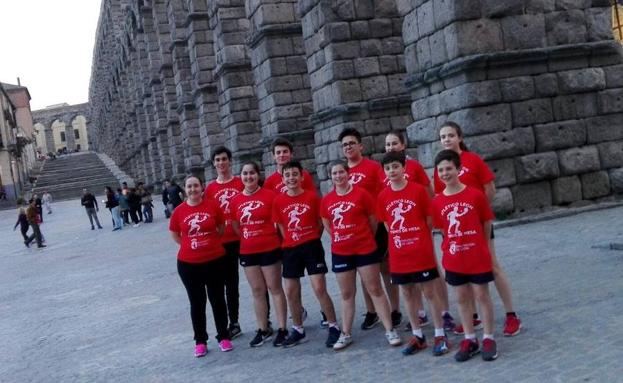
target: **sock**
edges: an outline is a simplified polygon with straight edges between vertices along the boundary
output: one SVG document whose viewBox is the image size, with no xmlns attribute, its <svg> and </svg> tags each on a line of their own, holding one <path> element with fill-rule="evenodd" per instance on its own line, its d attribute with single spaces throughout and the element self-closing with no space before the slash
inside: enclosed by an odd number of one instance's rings
<svg viewBox="0 0 623 383">
<path fill-rule="evenodd" d="M 478 313 L 474 313 L 473 315 L 473 319 L 476 320 L 480 319 L 479 318 Z"/>
<path fill-rule="evenodd" d="M 413 335 L 418 337 L 423 338 L 423 334 L 421 328 L 417 328 L 419 329 L 412 329 L 412 333 Z"/>
<path fill-rule="evenodd" d="M 492 334 L 483 334 L 483 340 L 485 339 L 489 339 L 494 340 L 494 335 Z"/>
<path fill-rule="evenodd" d="M 303 326 L 299 326 L 293 325 L 293 329 L 300 333 L 301 334 L 305 333 L 304 332 L 304 330 Z"/>
<path fill-rule="evenodd" d="M 476 340 L 476 335 L 475 333 L 469 334 L 466 333 L 465 335 L 465 339 L 470 340 Z"/>
<path fill-rule="evenodd" d="M 418 316 L 423 318 L 424 317 L 426 316 L 426 311 L 424 310 L 418 310 Z"/>
<path fill-rule="evenodd" d="M 443 336 L 441 337 L 445 336 L 445 332 L 443 328 L 437 329 L 439 328 L 435 328 L 434 333 L 435 334 L 434 336 L 436 337 Z"/>
<path fill-rule="evenodd" d="M 514 312 L 507 312 L 506 315 L 507 317 L 511 316 L 513 317 L 517 317 L 516 313 Z"/>
</svg>

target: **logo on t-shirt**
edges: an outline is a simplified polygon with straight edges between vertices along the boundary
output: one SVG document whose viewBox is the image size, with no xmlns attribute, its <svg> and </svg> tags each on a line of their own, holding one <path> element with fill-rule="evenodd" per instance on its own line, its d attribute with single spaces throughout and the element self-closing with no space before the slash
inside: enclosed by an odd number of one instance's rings
<svg viewBox="0 0 623 383">
<path fill-rule="evenodd" d="M 333 226 L 338 229 L 344 229 L 354 226 L 351 224 L 344 224 L 344 218 L 343 213 L 344 213 L 352 209 L 355 205 L 350 202 L 340 202 L 330 206 L 330 212 L 333 217 L 332 220 Z"/>
<path fill-rule="evenodd" d="M 355 185 L 361 182 L 366 176 L 366 175 L 362 173 L 355 172 L 353 173 L 349 173 L 349 182 L 351 185 Z"/>
<path fill-rule="evenodd" d="M 287 206 L 286 210 L 290 209 L 287 214 L 289 221 L 287 225 L 289 230 L 301 229 L 300 224 L 300 220 L 301 222 L 300 216 L 309 210 L 309 206 L 302 204 L 296 203 L 298 204 L 294 204 Z"/>
<path fill-rule="evenodd" d="M 393 218 L 393 220 L 390 225 L 390 230 L 401 230 L 401 231 L 405 229 L 404 225 L 405 219 L 403 214 L 410 211 L 415 205 L 413 202 L 405 200 L 405 201 L 394 201 L 390 206 L 390 213 Z M 396 207 L 392 207 L 393 204 Z M 397 207 L 396 204 L 395 202 L 397 202 Z"/>
<path fill-rule="evenodd" d="M 226 188 L 228 189 L 223 189 L 216 193 L 216 195 L 215 195 L 219 202 L 221 210 L 226 214 L 230 214 L 230 199 L 239 193 L 237 189 Z"/>
<path fill-rule="evenodd" d="M 206 221 L 210 217 L 208 213 L 197 212 L 199 213 L 194 213 L 184 219 L 184 221 L 189 227 L 188 233 L 188 237 L 196 237 L 202 235 L 200 223 Z"/>
<path fill-rule="evenodd" d="M 462 231 L 461 226 L 461 222 L 460 218 L 464 216 L 469 213 L 469 211 L 475 209 L 471 204 L 463 202 L 454 202 L 454 203 L 447 205 L 443 208 L 441 213 L 448 222 L 447 231 L 448 237 L 451 238 L 460 237 L 464 235 L 472 235 L 477 233 L 473 230 L 467 231 Z"/>
<path fill-rule="evenodd" d="M 458 176 L 459 177 L 463 176 L 465 174 L 470 172 L 470 169 L 463 165 L 462 166 Z"/>
<path fill-rule="evenodd" d="M 241 224 L 260 224 L 264 223 L 264 220 L 254 221 L 253 222 L 252 217 L 253 211 L 263 206 L 265 204 L 260 201 L 247 201 L 240 205 L 239 209 L 241 210 L 240 221 Z"/>
</svg>

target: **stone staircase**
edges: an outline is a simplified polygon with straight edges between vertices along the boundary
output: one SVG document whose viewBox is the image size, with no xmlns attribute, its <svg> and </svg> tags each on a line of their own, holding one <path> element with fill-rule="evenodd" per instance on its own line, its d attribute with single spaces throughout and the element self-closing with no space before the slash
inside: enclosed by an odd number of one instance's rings
<svg viewBox="0 0 623 383">
<path fill-rule="evenodd" d="M 46 190 L 51 194 L 55 201 L 75 198 L 81 196 L 83 188 L 87 188 L 94 194 L 103 194 L 104 186 L 110 186 L 116 189 L 120 184 L 119 180 L 115 177 L 109 169 L 95 153 L 91 152 L 82 152 L 62 156 L 55 159 L 46 161 L 33 189 L 31 193 L 36 193 L 40 195 Z"/>
</svg>

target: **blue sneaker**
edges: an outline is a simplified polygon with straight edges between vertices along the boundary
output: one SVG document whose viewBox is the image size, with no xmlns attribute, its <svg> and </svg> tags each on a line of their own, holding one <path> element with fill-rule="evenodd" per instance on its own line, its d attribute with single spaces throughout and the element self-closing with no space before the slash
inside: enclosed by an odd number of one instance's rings
<svg viewBox="0 0 623 383">
<path fill-rule="evenodd" d="M 295 329 L 292 329 L 290 333 L 287 338 L 283 341 L 283 347 L 287 348 L 292 347 L 299 344 L 304 342 L 306 337 L 305 332 L 301 333 Z"/>
<path fill-rule="evenodd" d="M 443 322 L 443 327 L 445 331 L 452 331 L 455 329 L 456 325 L 452 316 L 449 312 L 447 312 L 442 316 Z"/>
<path fill-rule="evenodd" d="M 446 336 L 437 336 L 434 340 L 433 356 L 440 356 L 445 354 L 449 352 L 450 350 L 450 344 Z"/>
<path fill-rule="evenodd" d="M 426 337 L 423 337 L 413 336 L 405 348 L 401 351 L 403 355 L 407 356 L 410 355 L 414 354 L 428 347 L 425 338 Z"/>
</svg>

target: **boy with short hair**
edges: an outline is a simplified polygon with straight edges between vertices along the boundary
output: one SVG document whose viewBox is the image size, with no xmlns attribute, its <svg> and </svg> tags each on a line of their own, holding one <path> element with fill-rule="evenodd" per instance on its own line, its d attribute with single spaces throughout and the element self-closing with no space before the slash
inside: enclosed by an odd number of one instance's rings
<svg viewBox="0 0 623 383">
<path fill-rule="evenodd" d="M 333 302 L 327 292 L 325 276 L 328 270 L 324 258 L 324 250 L 320 239 L 323 229 L 319 213 L 320 199 L 316 192 L 303 189 L 304 177 L 304 170 L 298 161 L 291 161 L 282 165 L 282 171 L 283 183 L 287 189 L 286 193 L 278 194 L 273 203 L 273 221 L 277 223 L 283 239 L 282 243 L 283 253 L 283 270 L 282 274 L 285 282 L 285 291 L 292 315 L 293 329 L 284 343 L 284 347 L 290 347 L 300 343 L 305 340 L 305 332 L 303 326 L 303 308 L 301 300 L 301 291 L 300 278 L 304 276 L 305 269 L 307 270 L 314 292 L 327 319 L 329 327 L 329 334 L 325 343 L 327 347 L 332 347 L 340 336 L 340 330 L 337 323 Z"/>
<path fill-rule="evenodd" d="M 426 189 L 417 183 L 407 181 L 405 177 L 405 154 L 400 152 L 387 152 L 381 161 L 389 184 L 382 190 L 377 199 L 377 215 L 379 222 L 383 222 L 388 232 L 389 240 L 389 267 L 392 284 L 399 285 L 404 298 L 412 330 L 413 337 L 402 351 L 404 355 L 410 355 L 426 348 L 427 344 L 421 329 L 416 298 L 420 288 L 433 307 L 432 314 L 435 330 L 435 338 L 433 355 L 440 356 L 448 352 L 450 346 L 444 331 L 441 315 L 443 304 L 436 292 L 434 281 L 439 277 L 431 232 L 431 220 L 429 216 L 430 198 Z"/>
<path fill-rule="evenodd" d="M 445 186 L 444 191 L 433 198 L 431 210 L 434 226 L 441 229 L 443 236 L 442 250 L 443 254 L 442 263 L 445 270 L 447 283 L 455 287 L 462 324 L 465 330 L 465 338 L 460 344 L 460 349 L 455 355 L 455 359 L 460 362 L 465 361 L 481 351 L 473 326 L 472 313 L 467 303 L 473 293 L 482 310 L 484 326 L 482 357 L 485 361 L 495 360 L 498 356 L 496 343 L 493 336 L 494 328 L 493 306 L 487 285 L 494 280 L 492 263 L 489 247 L 491 228 L 494 215 L 484 194 L 480 190 L 464 185 L 459 179 L 461 164 L 459 155 L 451 150 L 443 150 L 435 157 L 435 170 Z"/>
<path fill-rule="evenodd" d="M 271 150 L 272 156 L 278 169 L 272 174 L 266 178 L 263 186 L 278 193 L 286 193 L 287 189 L 283 181 L 282 174 L 283 165 L 291 161 L 293 156 L 293 146 L 290 141 L 282 137 L 278 137 L 271 143 Z M 302 184 L 302 188 L 306 190 L 316 191 L 313 178 L 304 168 L 302 172 L 303 179 Z"/>
</svg>

